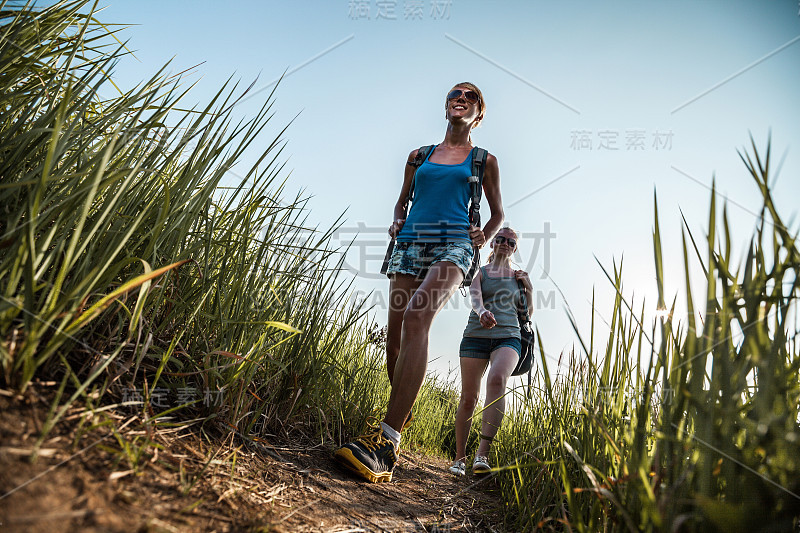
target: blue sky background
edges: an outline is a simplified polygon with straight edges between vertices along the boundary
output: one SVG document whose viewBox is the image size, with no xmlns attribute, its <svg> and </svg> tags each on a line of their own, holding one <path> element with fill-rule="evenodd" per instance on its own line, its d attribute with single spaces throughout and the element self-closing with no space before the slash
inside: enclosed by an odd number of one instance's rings
<svg viewBox="0 0 800 533">
<path fill-rule="evenodd" d="M 294 118 L 285 136 L 289 192 L 303 189 L 312 196 L 310 220 L 327 226 L 346 208 L 346 222 L 336 241 L 344 245 L 360 233 L 347 259 L 358 291 L 377 304 L 375 319 L 383 325 L 388 281 L 378 275 L 407 152 L 421 145 L 440 142 L 445 134 L 444 95 L 457 82 L 471 80 L 483 90 L 487 103 L 486 118 L 472 139 L 498 157 L 507 221 L 523 235 L 518 263 L 532 274 L 538 302 L 534 315 L 553 369 L 560 353 L 576 341 L 564 309 L 568 304 L 588 335 L 593 289 L 598 302 L 597 328 L 609 317 L 614 293 L 594 257 L 608 268 L 624 256 L 625 293 L 655 309 L 656 293 L 652 245 L 653 195 L 656 190 L 666 258 L 665 272 L 668 298 L 683 291 L 680 208 L 697 238 L 704 238 L 712 177 L 726 199 L 738 258 L 758 220 L 759 193 L 735 151 L 754 139 L 761 149 L 772 131 L 774 167 L 781 167 L 774 193 L 785 220 L 796 214 L 800 188 L 800 6 L 796 0 L 560 1 L 395 0 L 332 0 L 233 2 L 142 0 L 111 2 L 99 17 L 105 22 L 135 24 L 120 34 L 135 54 L 118 64 L 114 77 L 121 88 L 130 88 L 171 59 L 172 74 L 201 63 L 185 80 L 198 83 L 184 104 L 205 103 L 231 75 L 245 86 L 258 77 L 254 95 L 237 106 L 236 114 L 245 117 L 256 114 L 276 77 L 289 72 L 276 91 L 275 118 L 263 144 Z M 458 294 L 436 320 L 431 336 L 431 369 L 441 375 L 458 366 L 457 348 L 470 306 Z M 239 182 L 255 152 L 228 176 L 230 185 Z M 545 254 L 544 228 L 554 233 Z"/>
</svg>

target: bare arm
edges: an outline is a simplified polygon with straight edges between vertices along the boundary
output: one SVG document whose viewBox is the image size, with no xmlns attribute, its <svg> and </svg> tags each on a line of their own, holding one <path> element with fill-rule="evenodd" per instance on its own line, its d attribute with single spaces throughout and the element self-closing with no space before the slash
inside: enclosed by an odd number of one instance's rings
<svg viewBox="0 0 800 533">
<path fill-rule="evenodd" d="M 493 314 L 485 308 L 482 296 L 482 287 L 481 283 L 482 277 L 482 272 L 479 268 L 470 286 L 470 294 L 472 306 L 473 309 L 477 315 L 482 326 L 486 328 L 490 329 L 496 325 L 496 320 Z"/>
<path fill-rule="evenodd" d="M 490 218 L 483 227 L 484 243 L 492 239 L 500 228 L 505 219 L 502 203 L 500 188 L 499 166 L 496 157 L 489 153 L 487 158 L 486 167 L 484 171 L 483 187 L 484 193 L 490 209 Z"/>
<path fill-rule="evenodd" d="M 412 164 L 415 160 L 418 150 L 414 149 L 409 155 L 404 170 L 404 178 L 399 197 L 394 207 L 392 224 L 389 229 L 389 233 L 393 238 L 399 233 L 405 223 L 407 203 L 412 181 L 417 167 Z"/>
</svg>

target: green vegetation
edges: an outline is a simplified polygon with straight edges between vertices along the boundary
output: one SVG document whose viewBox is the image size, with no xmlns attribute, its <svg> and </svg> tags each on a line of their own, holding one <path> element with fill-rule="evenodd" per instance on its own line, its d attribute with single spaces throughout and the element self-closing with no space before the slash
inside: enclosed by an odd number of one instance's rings
<svg viewBox="0 0 800 533">
<path fill-rule="evenodd" d="M 559 528 L 568 523 L 576 531 L 793 531 L 800 515 L 800 357 L 795 330 L 800 292 L 800 254 L 795 240 L 774 208 L 769 186 L 769 145 L 763 163 L 753 143 L 752 154 L 741 155 L 763 197 L 762 219 L 744 262 L 737 267 L 731 259 L 731 239 L 726 212 L 721 217 L 722 235 L 718 233 L 716 195 L 712 190 L 708 235 L 703 243 L 686 226 L 683 240 L 687 320 L 676 320 L 675 300 L 668 309 L 664 295 L 662 247 L 657 210 L 653 238 L 661 317 L 651 329 L 646 325 L 644 306 L 637 312 L 623 297 L 621 266 L 608 276 L 616 292 L 608 340 L 596 345 L 593 324 L 588 339 L 582 337 L 583 355 L 571 354 L 567 371 L 550 380 L 545 358 L 531 397 L 520 396 L 523 406 L 506 425 L 498 451 L 500 463 L 511 465 L 502 480 L 506 501 L 514 505 L 507 516 L 514 529 Z M 697 309 L 689 285 L 690 265 L 697 260 L 706 278 L 704 310 Z"/>
<path fill-rule="evenodd" d="M 24 392 L 38 376 L 60 383 L 45 435 L 76 400 L 101 414 L 92 423 L 114 425 L 100 411 L 116 404 L 141 410 L 146 425 L 199 421 L 212 438 L 271 439 L 276 435 L 311 438 L 331 446 L 351 438 L 389 397 L 381 336 L 342 278 L 340 253 L 329 246 L 333 229 L 308 228 L 306 200 L 298 196 L 286 198 L 281 160 L 283 130 L 265 144 L 262 140 L 271 117 L 272 96 L 253 120 L 234 123 L 232 108 L 246 92 L 229 81 L 205 107 L 179 109 L 188 92 L 162 71 L 130 91 L 117 90 L 108 75 L 127 52 L 82 0 L 41 8 L 0 8 L 0 368 L 0 385 Z M 664 289 L 660 228 L 656 215 L 654 247 L 661 317 L 655 325 L 646 324 L 644 305 L 638 310 L 624 297 L 621 265 L 608 274 L 616 294 L 608 339 L 600 341 L 572 321 L 582 341 L 580 353 L 566 354 L 566 370 L 551 374 L 545 358 L 530 390 L 514 395 L 515 408 L 497 437 L 494 451 L 508 530 L 643 531 L 786 531 L 796 528 L 800 509 L 800 355 L 795 337 L 800 258 L 795 239 L 776 212 L 770 194 L 769 146 L 763 162 L 754 148 L 742 156 L 764 200 L 761 223 L 742 265 L 733 262 L 726 214 L 718 218 L 715 194 L 711 198 L 708 235 L 699 240 L 685 227 L 683 264 L 686 275 L 687 320 L 680 320 Z M 452 454 L 457 385 L 432 378 L 424 384 L 404 443 Z M 143 435 L 129 442 L 116 433 L 114 448 L 130 469 L 139 470 L 156 444 Z M 258 152 L 237 188 L 220 188 L 224 175 L 248 152 Z M 699 265 L 706 277 L 704 301 L 697 308 L 688 284 L 691 265 Z M 198 480 L 180 473 L 187 492 Z"/>
<path fill-rule="evenodd" d="M 207 106 L 184 111 L 177 107 L 187 92 L 162 72 L 131 90 L 106 99 L 101 95 L 117 91 L 108 75 L 127 49 L 115 41 L 114 31 L 97 21 L 84 2 L 68 2 L 40 9 L 2 9 L 0 51 L 1 108 L 0 165 L 0 363 L 3 383 L 23 393 L 35 376 L 57 377 L 61 385 L 45 434 L 73 402 L 142 402 L 149 419 L 176 415 L 215 422 L 215 427 L 249 436 L 291 427 L 320 438 L 341 438 L 342 427 L 361 427 L 368 413 L 388 395 L 382 354 L 368 336 L 366 311 L 348 299 L 348 283 L 339 278 L 341 254 L 328 246 L 331 231 L 307 227 L 305 199 L 284 197 L 281 132 L 266 143 L 261 139 L 271 117 L 271 96 L 254 119 L 233 124 L 232 111 L 237 100 L 235 84 L 227 83 Z M 222 178 L 246 152 L 264 146 L 235 189 L 218 187 Z"/>
</svg>

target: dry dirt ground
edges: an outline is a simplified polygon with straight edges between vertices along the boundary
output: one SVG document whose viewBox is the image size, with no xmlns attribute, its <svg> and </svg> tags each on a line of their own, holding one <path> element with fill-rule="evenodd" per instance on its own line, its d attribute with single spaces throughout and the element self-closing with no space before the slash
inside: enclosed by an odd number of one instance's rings
<svg viewBox="0 0 800 533">
<path fill-rule="evenodd" d="M 204 436 L 196 425 L 153 429 L 153 423 L 143 423 L 143 415 L 109 410 L 89 415 L 85 408 L 73 407 L 42 443 L 35 461 L 30 458 L 50 406 L 35 388 L 22 398 L 0 389 L 0 532 L 157 532 L 210 531 L 330 532 L 345 533 L 391 531 L 447 532 L 502 531 L 494 479 L 456 478 L 447 473 L 448 460 L 404 451 L 391 483 L 370 484 L 357 481 L 332 461 L 329 447 L 252 442 L 233 436 L 224 442 Z"/>
</svg>

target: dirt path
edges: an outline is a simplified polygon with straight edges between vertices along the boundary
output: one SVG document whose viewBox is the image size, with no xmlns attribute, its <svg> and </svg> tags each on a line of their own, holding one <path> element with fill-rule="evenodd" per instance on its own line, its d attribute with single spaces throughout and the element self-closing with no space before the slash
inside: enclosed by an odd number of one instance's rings
<svg viewBox="0 0 800 533">
<path fill-rule="evenodd" d="M 39 459 L 32 463 L 29 459 L 48 406 L 33 394 L 23 399 L 9 397 L 7 393 L 0 395 L 0 529 L 4 532 L 66 531 L 95 532 L 255 531 L 290 532 L 465 531 L 501 531 L 493 479 L 456 478 L 447 473 L 447 460 L 404 451 L 391 484 L 368 484 L 356 480 L 332 462 L 328 448 L 259 444 L 230 440 L 222 445 L 204 436 L 198 427 L 150 430 L 137 415 L 109 412 L 86 419 L 86 411 L 75 407 L 42 445 Z"/>
</svg>

